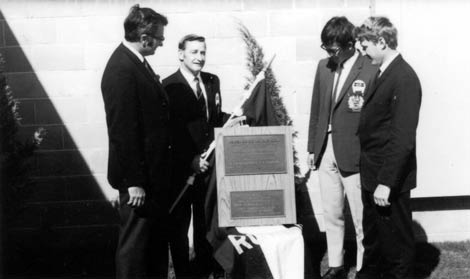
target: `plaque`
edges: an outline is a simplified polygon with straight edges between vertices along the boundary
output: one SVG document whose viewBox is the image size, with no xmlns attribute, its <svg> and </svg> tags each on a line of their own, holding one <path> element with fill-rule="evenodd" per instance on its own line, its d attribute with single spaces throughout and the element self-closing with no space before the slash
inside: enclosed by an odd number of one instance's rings
<svg viewBox="0 0 470 279">
<path fill-rule="evenodd" d="M 234 219 L 260 217 L 284 217 L 284 209 L 283 190 L 268 190 L 264 191 L 239 191 L 230 193 L 231 211 L 231 217 Z"/>
<path fill-rule="evenodd" d="M 249 135 L 247 136 L 228 136 L 224 137 L 225 170 L 225 175 L 241 175 L 258 174 L 281 173 L 286 173 L 287 171 L 285 153 L 285 135 Z"/>
<path fill-rule="evenodd" d="M 218 218 L 220 227 L 235 226 L 252 226 L 290 224 L 296 223 L 294 172 L 292 144 L 292 131 L 290 126 L 271 126 L 267 127 L 249 127 L 215 128 L 216 154 L 217 191 Z"/>
</svg>

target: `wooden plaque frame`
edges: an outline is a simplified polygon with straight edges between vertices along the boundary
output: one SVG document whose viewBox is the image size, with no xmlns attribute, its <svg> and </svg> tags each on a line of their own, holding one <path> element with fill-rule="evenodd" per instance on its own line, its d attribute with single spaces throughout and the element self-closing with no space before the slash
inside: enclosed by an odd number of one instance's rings
<svg viewBox="0 0 470 279">
<path fill-rule="evenodd" d="M 292 224 L 296 223 L 294 174 L 292 144 L 292 131 L 290 126 L 270 126 L 266 127 L 215 128 L 216 148 L 217 194 L 218 200 L 218 217 L 220 227 Z"/>
</svg>

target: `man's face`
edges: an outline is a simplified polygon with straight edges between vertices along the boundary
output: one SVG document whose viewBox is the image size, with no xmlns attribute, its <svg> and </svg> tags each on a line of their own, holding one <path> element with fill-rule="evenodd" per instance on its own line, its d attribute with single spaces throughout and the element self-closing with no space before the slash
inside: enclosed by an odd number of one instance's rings
<svg viewBox="0 0 470 279">
<path fill-rule="evenodd" d="M 142 54 L 144 56 L 153 55 L 158 47 L 163 46 L 163 41 L 165 40 L 164 33 L 164 26 L 162 25 L 157 25 L 157 27 L 152 30 L 152 34 L 148 34 L 142 35 L 142 47 L 143 45 Z"/>
<path fill-rule="evenodd" d="M 372 59 L 372 63 L 374 64 L 381 65 L 383 61 L 383 57 L 382 46 L 380 42 L 375 43 L 364 39 L 360 42 L 363 52 Z"/>
<path fill-rule="evenodd" d="M 184 50 L 179 50 L 179 58 L 185 68 L 195 75 L 198 75 L 204 66 L 206 58 L 206 46 L 205 42 L 195 41 L 186 41 Z"/>
</svg>

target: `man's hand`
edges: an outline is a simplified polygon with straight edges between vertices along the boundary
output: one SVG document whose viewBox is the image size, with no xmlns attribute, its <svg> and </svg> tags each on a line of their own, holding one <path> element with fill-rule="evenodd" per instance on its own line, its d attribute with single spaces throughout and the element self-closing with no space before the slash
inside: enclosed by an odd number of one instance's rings
<svg viewBox="0 0 470 279">
<path fill-rule="evenodd" d="M 206 172 L 207 171 L 209 167 L 209 163 L 206 160 L 202 159 L 202 154 L 200 155 L 195 156 L 192 162 L 192 167 L 193 171 L 197 173 L 197 174 Z"/>
<path fill-rule="evenodd" d="M 315 158 L 313 153 L 310 153 L 308 156 L 307 160 L 307 164 L 309 168 L 310 169 L 314 171 L 315 170 L 316 170 L 315 162 Z"/>
<path fill-rule="evenodd" d="M 145 199 L 146 194 L 144 188 L 137 186 L 132 186 L 128 188 L 129 197 L 129 201 L 127 203 L 129 206 L 134 207 L 139 207 L 143 205 L 144 205 Z"/>
<path fill-rule="evenodd" d="M 390 194 L 390 188 L 387 186 L 380 184 L 379 184 L 374 192 L 374 202 L 379 206 L 385 207 L 386 206 L 390 206 L 389 198 Z"/>
<path fill-rule="evenodd" d="M 120 200 L 119 191 L 114 191 L 112 195 L 109 199 L 109 201 L 111 204 L 113 208 L 118 209 L 119 209 L 120 204 Z"/>
</svg>

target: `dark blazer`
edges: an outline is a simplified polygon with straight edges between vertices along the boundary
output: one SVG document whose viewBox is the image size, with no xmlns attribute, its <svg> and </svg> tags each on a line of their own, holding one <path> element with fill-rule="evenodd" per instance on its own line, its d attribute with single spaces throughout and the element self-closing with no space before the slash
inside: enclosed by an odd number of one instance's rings
<svg viewBox="0 0 470 279">
<path fill-rule="evenodd" d="M 148 71 L 143 64 L 131 51 L 121 44 L 114 52 L 110 58 L 103 74 L 101 86 L 105 108 L 109 139 L 108 179 L 111 185 L 122 192 L 127 192 L 127 188 L 131 186 L 140 186 L 147 190 L 151 188 L 153 193 L 163 191 L 166 186 L 163 182 L 168 181 L 166 172 L 162 171 L 164 166 L 168 163 L 170 142 L 169 133 L 169 100 L 167 95 L 156 75 Z"/>
<path fill-rule="evenodd" d="M 214 138 L 214 127 L 221 127 L 223 124 L 223 119 L 225 114 L 221 111 L 222 103 L 219 78 L 215 75 L 201 71 L 201 78 L 206 90 L 209 114 L 209 118 L 206 117 L 206 113 L 200 106 L 194 92 L 180 71 L 180 69 L 173 74 L 163 80 L 163 85 L 169 96 L 171 104 L 170 114 L 171 116 L 171 126 L 174 163 L 178 165 L 185 179 L 190 173 L 190 163 L 195 156 L 204 152 L 207 148 Z"/>
<path fill-rule="evenodd" d="M 378 68 L 373 65 L 368 57 L 360 54 L 353 66 L 338 96 L 336 103 L 332 107 L 332 94 L 335 71 L 328 64 L 328 59 L 324 59 L 319 62 L 316 73 L 312 97 L 308 142 L 308 152 L 315 154 L 315 165 L 319 167 L 325 148 L 330 114 L 331 108 L 333 111 L 331 122 L 332 126 L 332 138 L 336 161 L 340 170 L 345 172 L 356 173 L 359 171 L 359 161 L 360 151 L 359 140 L 356 134 L 359 122 L 360 110 L 352 109 L 350 103 L 353 97 L 353 82 L 362 81 L 365 85 L 365 93 L 370 86 Z"/>
<path fill-rule="evenodd" d="M 361 145 L 361 164 L 360 169 L 362 186 L 368 191 L 374 191 L 379 183 L 390 187 L 394 193 L 404 192 L 416 187 L 416 136 L 422 92 L 420 82 L 415 72 L 405 60 L 399 54 L 376 81 L 374 86 L 366 98 L 361 117 L 358 131 Z"/>
</svg>

